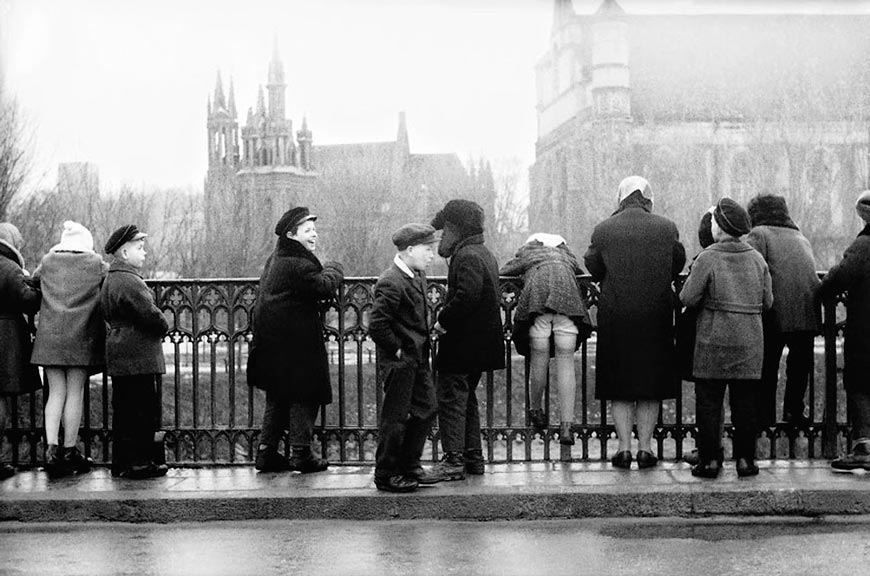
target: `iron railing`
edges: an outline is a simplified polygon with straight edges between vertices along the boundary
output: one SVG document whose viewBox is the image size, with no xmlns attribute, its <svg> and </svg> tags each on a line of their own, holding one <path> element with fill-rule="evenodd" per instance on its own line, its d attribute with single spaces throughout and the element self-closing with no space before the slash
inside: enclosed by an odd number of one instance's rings
<svg viewBox="0 0 870 576">
<path fill-rule="evenodd" d="M 263 409 L 264 393 L 247 386 L 245 369 L 250 338 L 249 318 L 258 290 L 256 279 L 211 279 L 207 280 L 155 280 L 148 283 L 172 327 L 163 340 L 168 369 L 161 382 L 161 428 L 166 434 L 167 461 L 178 466 L 251 464 L 254 457 Z M 558 443 L 558 420 L 541 435 L 529 428 L 526 416 L 528 401 L 528 363 L 515 353 L 509 340 L 513 311 L 521 285 L 519 278 L 501 278 L 501 303 L 506 343 L 506 369 L 487 374 L 479 392 L 485 456 L 491 462 L 607 459 L 616 449 L 616 435 L 606 403 L 594 399 L 594 335 L 583 343 L 575 357 L 577 364 L 576 445 L 567 447 Z M 322 410 L 315 438 L 322 452 L 334 463 L 353 464 L 373 462 L 377 439 L 377 424 L 383 393 L 378 389 L 374 346 L 367 333 L 375 277 L 352 277 L 345 280 L 338 299 L 324 312 L 334 401 Z M 824 330 L 816 342 L 817 357 L 809 388 L 809 425 L 799 427 L 781 422 L 760 432 L 759 451 L 770 458 L 812 459 L 829 458 L 849 447 L 843 388 L 837 384 L 842 358 L 843 303 L 842 297 L 824 304 Z M 10 421 L 0 459 L 22 466 L 36 466 L 44 460 L 43 400 L 42 391 L 12 400 Z M 694 384 L 684 382 L 679 397 L 663 402 L 654 438 L 659 458 L 678 459 L 694 445 Z M 81 437 L 87 453 L 99 464 L 111 461 L 111 381 L 99 375 L 87 387 Z M 428 297 L 434 319 L 446 294 L 445 278 L 430 278 Z M 593 316 L 599 288 L 586 275 L 578 279 Z M 438 459 L 438 432 L 435 428 L 427 445 L 426 459 Z M 545 400 L 551 414 L 558 414 L 558 399 L 547 390 Z"/>
</svg>

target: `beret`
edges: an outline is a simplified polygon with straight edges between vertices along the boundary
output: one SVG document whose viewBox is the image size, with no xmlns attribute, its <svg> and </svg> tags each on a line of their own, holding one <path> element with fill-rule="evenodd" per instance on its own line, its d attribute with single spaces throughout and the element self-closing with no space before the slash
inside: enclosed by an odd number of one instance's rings
<svg viewBox="0 0 870 576">
<path fill-rule="evenodd" d="M 392 236 L 392 241 L 398 250 L 403 250 L 411 246 L 422 244 L 428 244 L 437 242 L 435 235 L 435 228 L 426 224 L 414 223 L 410 223 L 404 225 L 394 232 Z"/>
<path fill-rule="evenodd" d="M 716 222 L 723 231 L 732 236 L 739 237 L 748 233 L 751 228 L 749 216 L 745 209 L 732 199 L 724 197 L 717 202 L 713 215 Z"/>
<path fill-rule="evenodd" d="M 308 220 L 316 220 L 317 216 L 311 213 L 307 207 L 293 207 L 285 212 L 281 217 L 275 227 L 275 235 L 282 236 L 289 230 Z"/>
<path fill-rule="evenodd" d="M 135 224 L 127 224 L 115 230 L 109 237 L 104 247 L 105 253 L 112 254 L 127 242 L 140 239 L 147 237 L 147 234 L 140 232 L 138 228 Z"/>
</svg>

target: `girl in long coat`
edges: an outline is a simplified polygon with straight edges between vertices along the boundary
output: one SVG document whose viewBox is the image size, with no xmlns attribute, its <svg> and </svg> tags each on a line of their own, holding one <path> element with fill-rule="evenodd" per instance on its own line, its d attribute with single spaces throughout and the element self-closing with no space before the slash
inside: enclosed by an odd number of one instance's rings
<svg viewBox="0 0 870 576">
<path fill-rule="evenodd" d="M 260 279 L 260 289 L 252 320 L 253 339 L 248 362 L 248 383 L 267 392 L 266 405 L 255 465 L 256 469 L 262 471 L 298 470 L 305 473 L 324 470 L 328 465 L 326 460 L 313 456 L 311 448 L 314 423 L 320 407 L 330 403 L 332 398 L 324 330 L 320 312 L 322 302 L 334 298 L 344 277 L 339 265 L 332 263 L 322 265 L 313 253 L 316 247 L 317 235 L 314 216 L 306 207 L 296 207 L 286 212 L 276 225 L 277 245 L 267 261 Z M 293 455 L 289 460 L 277 453 L 278 442 L 288 426 Z"/>
<path fill-rule="evenodd" d="M 630 468 L 632 459 L 630 451 L 633 415 L 637 422 L 638 448 L 637 459 L 639 468 L 655 466 L 658 460 L 652 452 L 651 444 L 661 400 L 675 397 L 679 384 L 676 370 L 674 338 L 674 295 L 672 284 L 685 265 L 685 252 L 674 223 L 664 217 L 652 214 L 653 198 L 649 183 L 641 177 L 633 176 L 625 179 L 619 184 L 617 212 L 594 228 L 590 246 L 585 256 L 585 264 L 593 279 L 600 282 L 598 313 L 596 365 L 596 399 L 612 401 L 612 411 L 620 447 L 611 462 L 615 467 Z"/>
<path fill-rule="evenodd" d="M 850 423 L 853 442 L 852 452 L 835 460 L 831 464 L 834 470 L 845 471 L 860 469 L 870 470 L 870 371 L 870 189 L 861 193 L 856 204 L 856 210 L 866 225 L 845 252 L 841 261 L 829 270 L 822 281 L 819 293 L 821 297 L 830 298 L 847 290 L 846 302 L 847 316 L 845 328 L 843 381 L 847 396 L 847 415 Z"/>
<path fill-rule="evenodd" d="M 703 251 L 696 259 L 679 297 L 685 306 L 698 309 L 693 367 L 696 394 L 699 456 L 699 463 L 692 469 L 692 475 L 714 479 L 720 473 L 722 464 L 720 450 L 722 408 L 725 389 L 728 389 L 734 426 L 734 455 L 737 460 L 737 471 L 739 476 L 750 476 L 758 473 L 755 456 L 757 398 L 762 370 L 763 352 L 762 312 L 771 308 L 773 301 L 771 276 L 763 257 L 740 237 L 750 231 L 749 217 L 741 206 L 729 198 L 723 198 L 716 204 L 711 225 L 712 234 L 716 242 Z"/>
<path fill-rule="evenodd" d="M 2 345 L 0 349 L 0 439 L 4 436 L 7 424 L 9 399 L 14 396 L 28 393 L 37 390 L 41 385 L 37 368 L 30 363 L 31 347 L 31 339 L 26 315 L 33 315 L 38 311 L 40 302 L 40 291 L 28 284 L 24 260 L 19 250 L 22 244 L 22 238 L 18 229 L 10 223 L 0 223 L 0 341 Z M 7 464 L 0 464 L 0 479 L 11 477 L 14 473 L 14 468 Z"/>
<path fill-rule="evenodd" d="M 93 249 L 93 237 L 85 227 L 75 222 L 65 221 L 60 243 L 51 248 L 34 273 L 34 281 L 41 287 L 42 295 L 37 331 L 31 362 L 43 367 L 48 384 L 48 397 L 45 407 L 45 428 L 47 447 L 46 471 L 51 476 L 88 472 L 91 464 L 76 447 L 83 406 L 83 394 L 89 375 L 101 372 L 104 367 L 105 326 L 99 303 L 100 289 L 109 267 Z M 59 428 L 62 420 L 64 429 L 63 452 L 59 450 Z"/>
<path fill-rule="evenodd" d="M 519 296 L 514 316 L 512 339 L 519 353 L 530 358 L 530 404 L 528 417 L 531 425 L 540 431 L 548 426 L 548 419 L 542 404 L 544 390 L 547 385 L 551 348 L 555 356 L 555 374 L 560 404 L 560 444 L 574 445 L 574 436 L 572 431 L 576 387 L 574 353 L 591 332 L 591 322 L 575 276 L 583 272 L 580 265 L 560 235 L 538 233 L 532 235 L 509 262 L 502 266 L 500 274 L 506 276 L 523 274 L 523 287 Z"/>
</svg>

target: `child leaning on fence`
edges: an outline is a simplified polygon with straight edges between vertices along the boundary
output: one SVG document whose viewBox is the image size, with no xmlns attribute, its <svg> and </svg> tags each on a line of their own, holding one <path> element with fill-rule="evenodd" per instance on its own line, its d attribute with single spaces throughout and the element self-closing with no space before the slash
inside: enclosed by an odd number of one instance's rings
<svg viewBox="0 0 870 576">
<path fill-rule="evenodd" d="M 162 349 L 162 339 L 169 327 L 139 271 L 143 265 L 147 254 L 144 245 L 146 234 L 139 231 L 136 225 L 130 224 L 118 228 L 110 237 L 105 246 L 105 252 L 114 257 L 101 291 L 101 303 L 105 319 L 109 326 L 106 347 L 107 373 L 112 379 L 113 432 L 112 475 L 135 479 L 141 479 L 165 475 L 167 469 L 161 458 L 162 445 L 155 442 L 155 434 L 158 428 L 159 400 L 157 393 L 157 376 L 165 372 L 165 363 Z"/>
</svg>

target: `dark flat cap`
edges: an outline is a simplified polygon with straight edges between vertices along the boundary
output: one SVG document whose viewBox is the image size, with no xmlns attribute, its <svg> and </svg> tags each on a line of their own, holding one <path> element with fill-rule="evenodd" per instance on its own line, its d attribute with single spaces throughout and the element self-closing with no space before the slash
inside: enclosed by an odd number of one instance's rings
<svg viewBox="0 0 870 576">
<path fill-rule="evenodd" d="M 435 228 L 426 224 L 414 223 L 410 223 L 404 225 L 394 232 L 392 236 L 392 241 L 399 251 L 403 250 L 414 245 L 434 243 L 438 241 L 435 235 Z"/>
<path fill-rule="evenodd" d="M 751 228 L 749 216 L 745 209 L 732 199 L 723 196 L 718 202 L 713 213 L 713 217 L 721 229 L 728 234 L 735 237 L 739 237 L 748 233 Z"/>
<path fill-rule="evenodd" d="M 279 220 L 275 228 L 275 234 L 282 237 L 286 232 L 308 220 L 316 220 L 317 216 L 311 213 L 307 207 L 293 207 L 284 213 Z"/>
<path fill-rule="evenodd" d="M 126 243 L 134 240 L 138 240 L 147 237 L 147 234 L 140 232 L 138 228 L 135 224 L 127 224 L 116 229 L 110 236 L 105 244 L 104 249 L 106 254 L 112 254 Z"/>
</svg>

